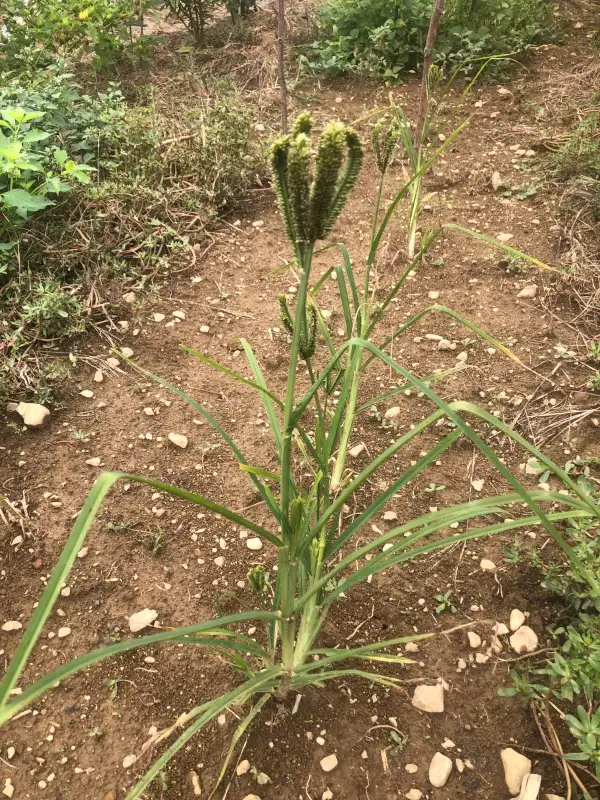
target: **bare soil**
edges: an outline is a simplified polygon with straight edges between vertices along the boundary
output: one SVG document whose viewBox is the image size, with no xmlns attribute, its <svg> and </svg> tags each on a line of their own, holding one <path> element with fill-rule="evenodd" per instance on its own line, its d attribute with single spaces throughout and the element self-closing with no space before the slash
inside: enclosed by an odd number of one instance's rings
<svg viewBox="0 0 600 800">
<path fill-rule="evenodd" d="M 215 797 L 240 800 L 252 792 L 264 800 L 319 798 L 328 787 L 339 800 L 392 800 L 414 787 L 435 800 L 508 798 L 499 753 L 506 745 L 522 749 L 542 775 L 542 792 L 563 793 L 564 784 L 523 702 L 497 696 L 517 658 L 507 644 L 485 664 L 474 663 L 464 630 L 444 636 L 444 630 L 469 621 L 489 644 L 493 620 L 506 622 L 513 607 L 526 611 L 543 649 L 561 610 L 526 563 L 508 565 L 502 556 L 506 538 L 482 540 L 438 553 L 363 584 L 334 607 L 321 640 L 341 646 L 418 632 L 440 634 L 421 643 L 414 664 L 390 669 L 409 682 L 397 692 L 351 680 L 305 692 L 294 715 L 295 695 L 282 704 L 272 703 L 253 726 L 241 756 L 271 779 L 265 787 L 231 769 Z M 2 492 L 21 508 L 23 519 L 1 527 L 0 619 L 27 621 L 95 477 L 104 469 L 146 474 L 194 490 L 266 521 L 264 509 L 222 442 L 181 400 L 126 367 L 109 368 L 107 342 L 89 337 L 72 343 L 73 352 L 84 355 L 64 404 L 42 431 L 3 427 L 0 472 Z M 508 275 L 497 251 L 454 232 L 441 240 L 389 312 L 378 341 L 430 302 L 429 292 L 508 346 L 524 363 L 519 365 L 442 313 L 428 314 L 393 347 L 394 356 L 421 376 L 453 367 L 459 351 L 468 351 L 467 367 L 435 385 L 444 398 L 462 398 L 484 405 L 545 446 L 557 461 L 600 454 L 598 398 L 584 389 L 590 371 L 564 352 L 583 353 L 584 337 L 551 280 L 532 267 L 525 275 Z M 276 463 L 259 397 L 179 350 L 181 342 L 245 374 L 239 338 L 251 342 L 272 391 L 282 393 L 289 348 L 278 315 L 276 295 L 297 282 L 292 270 L 282 269 L 289 254 L 270 190 L 255 191 L 236 217 L 225 220 L 211 233 L 215 244 L 185 272 L 174 275 L 157 298 L 140 297 L 131 310 L 129 332 L 120 339 L 140 365 L 168 379 L 198 400 L 231 434 L 251 462 L 270 470 Z M 122 480 L 104 504 L 87 544 L 90 551 L 76 563 L 69 580 L 70 596 L 61 598 L 24 679 L 24 684 L 84 651 L 130 636 L 126 618 L 143 607 L 157 609 L 159 624 L 172 627 L 205 619 L 255 605 L 245 577 L 251 564 L 275 565 L 274 548 L 251 553 L 232 523 Z M 166 728 L 181 712 L 234 686 L 237 674 L 217 655 L 200 648 L 171 646 L 136 651 L 66 681 L 0 733 L 0 783 L 11 777 L 17 799 L 41 796 L 61 800 L 122 798 L 151 761 L 149 752 L 126 770 L 122 759 L 140 751 L 151 727 Z M 449 134 L 457 120 L 473 113 L 469 127 L 427 180 L 432 196 L 422 226 L 450 220 L 488 234 L 513 233 L 511 244 L 554 266 L 561 261 L 556 199 L 536 171 L 542 134 L 531 108 L 543 105 L 548 73 L 596 56 L 585 36 L 593 20 L 580 15 L 582 30 L 568 23 L 567 44 L 539 49 L 502 95 L 497 85 L 480 85 L 457 111 L 450 96 L 441 111 L 440 133 Z M 389 505 L 401 518 L 475 496 L 471 480 L 485 479 L 484 492 L 501 491 L 503 482 L 483 459 L 463 443 Z M 213 724 L 177 756 L 146 796 L 168 800 L 195 797 L 189 771 L 196 771 L 208 798 L 240 712 L 231 708 L 223 725 Z M 354 121 L 387 102 L 387 88 L 340 81 L 301 88 L 319 125 L 332 118 Z M 347 243 L 359 272 L 366 252 L 378 174 L 369 155 L 359 184 L 331 239 Z M 454 743 L 447 754 L 469 761 L 473 768 L 453 774 L 445 788 L 432 790 L 426 775 L 430 759 L 448 738 Z M 390 288 L 404 263 L 403 224 L 396 222 L 378 266 L 379 294 Z M 445 713 L 431 716 L 411 707 L 412 679 L 447 682 Z M 352 437 L 373 455 L 396 434 L 365 414 Z M 413 394 L 400 399 L 399 431 L 426 415 L 427 403 Z M 496 169 L 510 186 L 537 183 L 537 193 L 520 200 L 494 191 L 489 180 Z M 333 281 L 321 292 L 321 307 L 332 311 L 331 329 L 337 342 L 341 317 Z M 362 402 L 395 384 L 387 369 L 373 367 Z M 519 475 L 525 455 L 497 436 L 490 441 Z M 413 112 L 419 87 L 411 82 L 392 90 L 395 100 Z M 451 591 L 458 613 L 434 614 L 436 593 Z M 0 632 L 0 652 L 8 662 L 20 633 Z M 395 474 L 392 463 L 362 495 L 362 504 Z M 340 765 L 328 775 L 320 769 L 319 759 L 335 751 Z M 456 351 L 439 351 L 431 333 L 460 342 Z M 399 161 L 391 168 L 386 197 L 403 181 Z M 188 436 L 189 446 L 182 451 L 166 440 L 170 431 Z M 164 547 L 155 555 L 148 549 L 149 533 L 162 533 Z M 317 259 L 315 277 L 338 257 L 331 250 Z M 539 287 L 535 299 L 516 299 L 521 288 L 535 282 Z M 483 556 L 499 565 L 496 576 L 478 569 Z M 390 725 L 408 737 L 402 750 L 390 738 Z M 434 441 L 424 436 L 402 464 Z M 102 384 L 92 380 L 99 363 L 105 373 Z M 53 637 L 62 625 L 72 628 L 67 638 Z M 459 657 L 470 661 L 466 671 L 456 672 Z M 100 468 L 85 462 L 99 456 Z M 92 388 L 91 400 L 78 393 Z M 516 155 L 533 148 L 535 156 Z M 581 409 L 592 410 L 578 422 Z"/>
</svg>

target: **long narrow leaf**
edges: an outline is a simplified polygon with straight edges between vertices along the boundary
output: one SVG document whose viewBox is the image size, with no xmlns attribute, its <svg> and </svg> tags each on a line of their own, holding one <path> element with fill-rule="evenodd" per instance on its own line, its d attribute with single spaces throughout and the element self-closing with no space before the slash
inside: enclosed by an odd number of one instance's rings
<svg viewBox="0 0 600 800">
<path fill-rule="evenodd" d="M 263 403 L 271 430 L 277 446 L 278 457 L 281 458 L 282 442 L 282 436 L 279 421 L 277 417 L 273 403 L 274 396 L 268 389 L 263 375 L 258 362 L 251 347 L 246 339 L 242 338 L 241 341 L 248 362 L 255 379 L 256 383 L 263 391 Z M 278 400 L 278 405 L 283 409 L 283 403 Z"/>
</svg>

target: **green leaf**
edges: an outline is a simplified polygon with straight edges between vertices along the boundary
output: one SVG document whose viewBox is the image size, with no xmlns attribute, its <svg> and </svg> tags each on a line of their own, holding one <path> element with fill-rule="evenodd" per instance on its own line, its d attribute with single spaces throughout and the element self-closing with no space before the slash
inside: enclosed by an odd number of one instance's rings
<svg viewBox="0 0 600 800">
<path fill-rule="evenodd" d="M 27 212 L 32 212 L 39 211 L 49 206 L 53 205 L 53 202 L 47 198 L 40 196 L 31 194 L 23 189 L 12 189 L 0 195 L 0 197 L 6 205 Z"/>
<path fill-rule="evenodd" d="M 46 132 L 37 129 L 33 129 L 26 132 L 22 139 L 22 141 L 26 143 L 42 141 L 49 138 L 50 134 Z"/>
</svg>

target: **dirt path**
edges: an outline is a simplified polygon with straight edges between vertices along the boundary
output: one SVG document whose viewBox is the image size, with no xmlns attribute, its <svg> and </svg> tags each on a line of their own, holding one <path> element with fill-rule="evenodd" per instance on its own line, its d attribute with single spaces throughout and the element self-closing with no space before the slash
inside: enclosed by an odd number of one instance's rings
<svg viewBox="0 0 600 800">
<path fill-rule="evenodd" d="M 515 658 L 507 646 L 484 663 L 476 663 L 463 632 L 422 644 L 405 676 L 447 682 L 446 712 L 430 716 L 411 707 L 412 688 L 393 693 L 353 681 L 304 694 L 297 713 L 268 711 L 255 725 L 242 756 L 272 781 L 258 787 L 250 773 L 232 780 L 227 798 L 239 800 L 253 791 L 264 800 L 321 797 L 328 786 L 339 800 L 390 800 L 415 788 L 428 793 L 427 768 L 432 755 L 449 739 L 448 753 L 470 764 L 431 796 L 443 800 L 508 798 L 498 751 L 504 746 L 523 745 L 543 776 L 543 791 L 560 793 L 564 787 L 552 761 L 535 753 L 543 747 L 522 703 L 497 697 Z M 134 375 L 126 365 L 102 367 L 103 382 L 94 382 L 94 370 L 83 363 L 65 405 L 42 431 L 3 432 L 0 486 L 12 502 L 24 501 L 24 521 L 1 529 L 0 619 L 26 621 L 90 486 L 102 468 L 142 473 L 192 489 L 243 510 L 253 508 L 258 500 L 214 432 L 174 395 Z M 537 271 L 511 277 L 488 247 L 453 233 L 437 243 L 429 265 L 422 267 L 395 304 L 378 339 L 436 296 L 512 349 L 531 370 L 520 367 L 440 313 L 428 316 L 394 347 L 394 356 L 421 375 L 456 366 L 459 352 L 467 352 L 467 366 L 437 386 L 443 396 L 479 402 L 542 440 L 553 408 L 591 408 L 599 402 L 585 391 L 586 371 L 558 353 L 582 346 L 567 309 L 551 305 Z M 270 192 L 257 192 L 236 224 L 224 224 L 214 235 L 214 247 L 185 274 L 174 277 L 154 304 L 142 297 L 133 307 L 129 331 L 122 341 L 140 364 L 172 381 L 202 403 L 233 436 L 251 462 L 269 469 L 275 461 L 263 412 L 255 394 L 240 388 L 177 348 L 182 342 L 240 372 L 246 371 L 238 339 L 250 340 L 273 392 L 283 391 L 288 348 L 277 313 L 276 294 L 296 284 L 293 272 L 281 270 L 288 253 Z M 274 551 L 249 552 L 242 533 L 228 522 L 122 481 L 110 496 L 52 618 L 47 644 L 38 649 L 27 680 L 88 649 L 129 636 L 127 616 L 145 607 L 156 609 L 161 625 L 185 624 L 215 615 L 218 593 L 223 611 L 253 603 L 245 578 L 250 564 L 274 565 Z M 148 763 L 147 754 L 128 770 L 121 766 L 126 755 L 139 753 L 151 726 L 164 727 L 184 711 L 230 686 L 236 675 L 214 654 L 172 646 L 117 659 L 66 683 L 1 732 L 0 779 L 11 777 L 16 797 L 103 798 L 112 790 L 118 799 Z M 539 134 L 528 104 L 541 102 L 548 64 L 567 64 L 572 45 L 540 51 L 518 83 L 477 89 L 453 120 L 475 113 L 469 128 L 427 183 L 432 196 L 423 224 L 452 220 L 493 236 L 512 233 L 511 245 L 557 264 L 556 199 L 543 188 L 521 200 L 494 192 L 489 179 L 496 170 L 511 187 L 534 184 Z M 447 628 L 464 621 L 478 621 L 476 629 L 489 644 L 492 620 L 507 622 L 512 608 L 525 610 L 543 645 L 556 608 L 525 565 L 504 564 L 501 541 L 488 540 L 435 555 L 401 571 L 385 573 L 342 602 L 331 616 L 323 639 L 336 644 Z M 472 497 L 471 481 L 485 479 L 485 491 L 500 489 L 503 482 L 465 445 L 447 457 L 392 505 L 400 516 Z M 148 797 L 193 798 L 190 770 L 197 772 L 208 793 L 236 722 L 232 712 L 180 754 Z M 357 265 L 365 255 L 377 177 L 370 155 L 357 189 L 333 236 L 346 242 Z M 313 110 L 319 122 L 338 116 L 349 122 L 386 103 L 387 91 L 340 82 L 321 91 Z M 572 457 L 599 454 L 600 436 L 590 417 L 547 445 L 560 464 Z M 378 267 L 380 293 L 390 287 L 403 262 L 404 239 L 397 224 Z M 376 453 L 393 433 L 365 415 L 353 438 Z M 320 297 L 336 340 L 340 314 L 334 282 L 329 281 Z M 400 430 L 425 414 L 426 404 L 414 395 L 401 398 Z M 363 400 L 392 386 L 394 378 L 385 370 L 375 367 Z M 458 614 L 434 615 L 435 594 L 452 591 Z M 417 86 L 410 84 L 393 91 L 397 102 L 414 109 Z M 321 757 L 336 751 L 341 766 L 327 776 L 318 767 Z M 503 455 L 515 471 L 522 468 L 523 454 L 504 446 Z M 0 650 L 9 657 L 19 634 L 1 632 Z M 442 351 L 428 333 L 457 342 L 456 350 Z M 187 436 L 189 446 L 180 450 L 167 439 L 169 432 Z M 479 571 L 482 556 L 498 564 L 497 576 Z M 408 736 L 404 748 L 389 738 L 390 724 Z M 392 168 L 387 197 L 403 178 L 399 164 Z M 517 299 L 521 288 L 534 283 L 539 287 L 534 299 Z M 101 342 L 85 342 L 103 360 L 111 355 Z M 336 257 L 328 254 L 317 263 L 316 274 Z M 64 639 L 52 636 L 63 625 L 72 630 Z M 377 478 L 384 484 L 395 473 L 392 466 Z M 17 754 L 7 763 L 7 747 L 14 746 Z M 468 669 L 456 670 L 460 658 L 468 660 Z M 428 493 L 429 481 L 445 489 Z"/>
</svg>

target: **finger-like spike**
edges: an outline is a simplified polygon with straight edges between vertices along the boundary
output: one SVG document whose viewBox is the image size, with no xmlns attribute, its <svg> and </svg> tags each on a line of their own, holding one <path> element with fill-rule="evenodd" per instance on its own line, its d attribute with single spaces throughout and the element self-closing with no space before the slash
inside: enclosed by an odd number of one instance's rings
<svg viewBox="0 0 600 800">
<path fill-rule="evenodd" d="M 330 232 L 337 217 L 341 212 L 347 200 L 348 196 L 358 177 L 363 159 L 363 152 L 360 140 L 356 132 L 350 128 L 346 128 L 345 133 L 347 150 L 346 159 L 344 166 L 337 182 L 334 196 L 330 211 L 330 214 L 322 234 L 322 238 Z"/>
<path fill-rule="evenodd" d="M 310 141 L 307 135 L 299 132 L 292 140 L 288 155 L 288 184 L 293 223 L 296 237 L 294 242 L 301 243 L 309 241 L 309 231 L 310 161 Z"/>
<path fill-rule="evenodd" d="M 288 163 L 289 151 L 291 143 L 291 137 L 287 135 L 277 138 L 271 148 L 271 167 L 276 198 L 283 218 L 287 236 L 292 245 L 296 240 L 296 235 L 290 202 L 288 182 Z"/>
<path fill-rule="evenodd" d="M 329 124 L 320 137 L 316 157 L 315 178 L 311 188 L 310 201 L 310 232 L 312 241 L 324 238 L 338 179 L 344 156 L 345 137 L 346 127 L 337 121 Z"/>
<path fill-rule="evenodd" d="M 293 136 L 303 133 L 307 135 L 310 135 L 313 125 L 312 115 L 307 110 L 298 116 L 295 121 L 293 129 Z"/>
<path fill-rule="evenodd" d="M 278 300 L 280 311 L 280 318 L 285 328 L 291 336 L 293 333 L 293 321 L 288 307 L 286 295 L 282 294 L 278 294 Z"/>
</svg>

